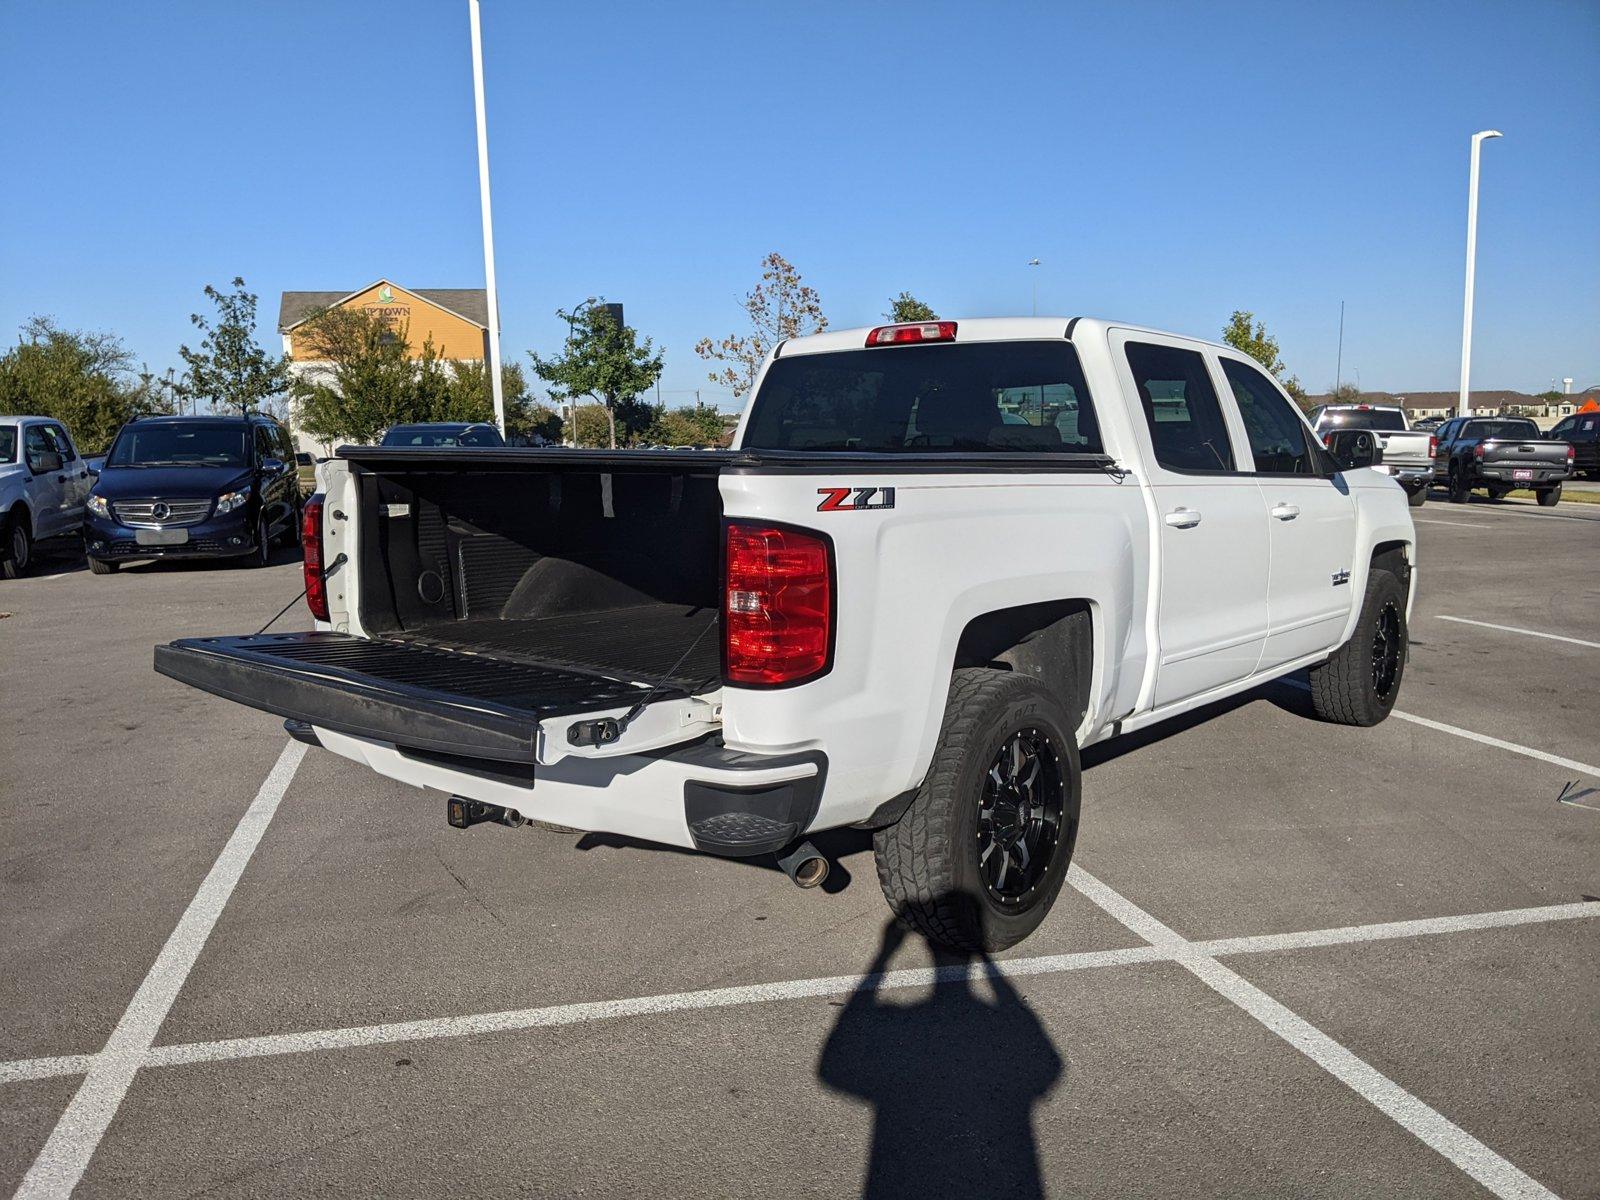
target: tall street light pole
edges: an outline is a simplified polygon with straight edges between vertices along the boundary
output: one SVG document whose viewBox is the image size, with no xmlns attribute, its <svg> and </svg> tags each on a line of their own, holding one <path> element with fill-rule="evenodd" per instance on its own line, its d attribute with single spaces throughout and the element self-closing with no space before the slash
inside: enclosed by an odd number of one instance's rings
<svg viewBox="0 0 1600 1200">
<path fill-rule="evenodd" d="M 1477 218 L 1481 145 L 1486 140 L 1503 136 L 1498 130 L 1484 130 L 1472 135 L 1471 146 L 1464 306 L 1460 380 L 1457 416 L 1469 416 L 1469 386 L 1471 342 L 1473 311 Z"/>
<path fill-rule="evenodd" d="M 1037 273 L 1032 273 L 1032 315 L 1037 317 Z M 1029 260 L 1027 265 L 1031 268 L 1036 268 L 1041 265 L 1039 258 L 1034 258 Z"/>
<path fill-rule="evenodd" d="M 503 437 L 505 432 L 505 413 L 500 361 L 499 316 L 494 257 L 482 55 L 480 9 L 479 0 L 468 0 L 471 32 L 477 143 L 487 303 L 489 371 L 496 425 Z"/>
</svg>

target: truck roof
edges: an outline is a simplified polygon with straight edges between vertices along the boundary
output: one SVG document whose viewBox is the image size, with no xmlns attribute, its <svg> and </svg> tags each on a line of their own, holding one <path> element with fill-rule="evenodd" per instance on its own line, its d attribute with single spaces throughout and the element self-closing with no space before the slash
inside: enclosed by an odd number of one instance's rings
<svg viewBox="0 0 1600 1200">
<path fill-rule="evenodd" d="M 952 320 L 958 325 L 956 343 L 1020 340 L 1058 339 L 1070 336 L 1079 338 L 1113 329 L 1180 337 L 1187 341 L 1233 352 L 1234 348 L 1218 342 L 1119 321 L 1085 317 L 1040 316 L 1036 317 L 981 317 L 977 318 L 943 317 L 938 320 Z M 777 357 L 865 348 L 868 335 L 873 329 L 896 323 L 885 321 L 876 325 L 837 329 L 786 340 L 777 348 Z"/>
</svg>

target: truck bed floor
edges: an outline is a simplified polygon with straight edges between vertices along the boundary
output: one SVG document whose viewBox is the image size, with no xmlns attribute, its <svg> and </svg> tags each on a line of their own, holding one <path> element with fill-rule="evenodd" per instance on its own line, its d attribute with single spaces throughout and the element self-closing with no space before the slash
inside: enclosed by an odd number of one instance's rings
<svg viewBox="0 0 1600 1200">
<path fill-rule="evenodd" d="M 528 619 L 473 618 L 428 624 L 387 636 L 415 643 L 503 657 L 509 660 L 565 666 L 696 691 L 715 684 L 721 675 L 719 613 L 711 608 L 657 603 L 593 612 Z"/>
</svg>

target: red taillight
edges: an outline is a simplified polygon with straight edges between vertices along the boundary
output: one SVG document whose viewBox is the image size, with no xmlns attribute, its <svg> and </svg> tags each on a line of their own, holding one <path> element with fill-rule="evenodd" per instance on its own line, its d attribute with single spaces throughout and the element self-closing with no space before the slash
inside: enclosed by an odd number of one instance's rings
<svg viewBox="0 0 1600 1200">
<path fill-rule="evenodd" d="M 865 345 L 871 347 L 887 345 L 954 341 L 956 335 L 957 323 L 953 321 L 938 321 L 891 325 L 874 328 L 869 332 Z"/>
<path fill-rule="evenodd" d="M 1436 436 L 1430 435 L 1429 446 L 1429 458 L 1436 457 L 1438 444 L 1438 440 Z"/>
<path fill-rule="evenodd" d="M 320 493 L 309 498 L 303 506 L 301 536 L 304 558 L 304 577 L 306 601 L 312 616 L 317 620 L 326 621 L 330 620 L 322 553 L 323 513 L 324 498 Z"/>
<path fill-rule="evenodd" d="M 1575 461 L 1575 446 L 1569 443 L 1566 450 L 1566 455 L 1569 465 Z"/>
<path fill-rule="evenodd" d="M 1483 444 L 1481 442 L 1473 446 L 1473 456 L 1477 459 L 1483 459 L 1485 450 Z"/>
<path fill-rule="evenodd" d="M 833 602 L 829 545 L 823 538 L 787 528 L 734 522 L 727 525 L 723 610 L 726 680 L 735 684 L 775 685 L 796 682 L 823 672 L 829 664 Z"/>
</svg>

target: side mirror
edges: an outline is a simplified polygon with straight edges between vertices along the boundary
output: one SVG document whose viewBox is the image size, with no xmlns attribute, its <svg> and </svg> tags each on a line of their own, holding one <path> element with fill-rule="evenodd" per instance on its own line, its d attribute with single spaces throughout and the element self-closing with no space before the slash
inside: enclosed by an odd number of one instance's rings
<svg viewBox="0 0 1600 1200">
<path fill-rule="evenodd" d="M 36 475 L 61 470 L 63 465 L 62 456 L 56 451 L 41 451 L 29 455 L 28 462 L 31 471 Z"/>
<path fill-rule="evenodd" d="M 1325 435 L 1325 445 L 1343 470 L 1371 467 L 1382 464 L 1382 451 L 1374 434 L 1367 429 L 1337 429 Z"/>
<path fill-rule="evenodd" d="M 102 471 L 104 464 L 104 458 L 100 457 L 85 459 L 85 465 L 87 470 L 91 475 L 98 476 Z"/>
<path fill-rule="evenodd" d="M 281 459 L 275 458 L 263 458 L 260 463 L 260 467 L 263 472 L 270 474 L 276 474 L 280 473 L 284 470 L 285 464 Z"/>
</svg>

